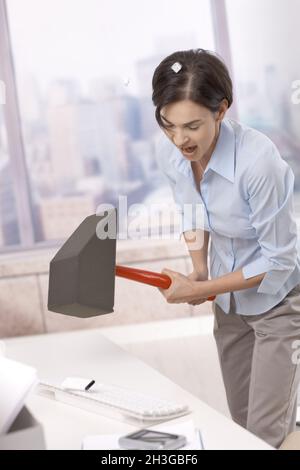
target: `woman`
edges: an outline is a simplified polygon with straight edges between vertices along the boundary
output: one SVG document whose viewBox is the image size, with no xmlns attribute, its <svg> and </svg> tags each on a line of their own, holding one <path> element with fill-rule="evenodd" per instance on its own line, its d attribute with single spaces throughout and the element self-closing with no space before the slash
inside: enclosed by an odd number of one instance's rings
<svg viewBox="0 0 300 470">
<path fill-rule="evenodd" d="M 201 304 L 210 296 L 216 296 L 213 306 L 215 321 L 214 332 L 229 407 L 233 420 L 275 447 L 279 446 L 289 432 L 294 431 L 300 371 L 294 354 L 300 337 L 300 262 L 297 252 L 297 233 L 293 213 L 293 196 L 294 174 L 270 139 L 260 132 L 224 117 L 233 100 L 231 80 L 226 67 L 217 55 L 209 51 L 198 49 L 176 52 L 165 58 L 155 70 L 152 83 L 156 119 L 163 132 L 158 152 L 159 164 L 170 182 L 176 202 L 184 209 L 186 203 L 201 204 L 204 210 L 204 224 L 186 216 L 182 230 L 192 259 L 194 270 L 188 277 L 167 269 L 162 271 L 171 277 L 172 283 L 169 289 L 161 292 L 169 303 Z M 210 239 L 210 280 L 208 280 L 207 255 Z M 195 248 L 199 235 L 204 234 L 202 244 Z"/>
</svg>

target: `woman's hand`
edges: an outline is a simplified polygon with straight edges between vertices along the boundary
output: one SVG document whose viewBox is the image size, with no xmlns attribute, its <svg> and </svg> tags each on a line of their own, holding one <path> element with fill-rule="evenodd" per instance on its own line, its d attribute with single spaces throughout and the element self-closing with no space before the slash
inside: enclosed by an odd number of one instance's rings
<svg viewBox="0 0 300 470">
<path fill-rule="evenodd" d="M 206 266 L 200 271 L 193 270 L 193 272 L 187 276 L 190 280 L 197 281 L 204 281 L 208 280 L 208 269 Z M 199 305 L 207 301 L 207 298 L 199 298 L 199 299 L 188 302 L 188 304 L 193 305 Z"/>
<path fill-rule="evenodd" d="M 162 273 L 167 275 L 171 278 L 172 282 L 168 289 L 159 289 L 163 296 L 164 296 L 168 303 L 184 303 L 199 302 L 200 300 L 201 294 L 199 294 L 200 287 L 200 283 L 182 274 L 168 269 L 163 269 Z"/>
<path fill-rule="evenodd" d="M 202 271 L 196 271 L 195 269 L 187 276 L 190 280 L 197 281 L 204 281 L 208 280 L 208 269 L 209 268 L 205 267 L 200 270 Z"/>
</svg>

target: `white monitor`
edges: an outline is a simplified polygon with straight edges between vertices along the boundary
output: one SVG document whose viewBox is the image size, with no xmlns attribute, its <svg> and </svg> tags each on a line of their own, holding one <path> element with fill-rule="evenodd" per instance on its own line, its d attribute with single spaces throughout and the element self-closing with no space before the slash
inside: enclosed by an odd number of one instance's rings
<svg viewBox="0 0 300 470">
<path fill-rule="evenodd" d="M 24 405 L 25 400 L 32 387 L 37 384 L 37 374 L 34 368 L 6 358 L 0 354 L 0 434 L 4 434 L 8 431 Z"/>
</svg>

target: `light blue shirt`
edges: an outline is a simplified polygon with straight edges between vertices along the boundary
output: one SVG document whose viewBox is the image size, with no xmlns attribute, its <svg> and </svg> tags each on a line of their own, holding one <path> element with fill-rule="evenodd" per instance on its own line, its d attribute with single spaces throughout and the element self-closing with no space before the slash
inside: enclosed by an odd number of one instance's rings
<svg viewBox="0 0 300 470">
<path fill-rule="evenodd" d="M 190 162 L 184 158 L 180 151 L 163 133 L 157 143 L 156 153 L 159 166 L 166 176 L 171 186 L 175 201 L 183 210 L 184 204 L 203 204 L 204 216 L 204 225 L 200 226 L 196 216 L 184 217 L 182 231 L 200 228 L 210 232 L 210 247 L 209 251 L 210 275 L 212 279 L 241 269 L 245 279 L 261 274 L 266 273 L 263 279 L 258 286 L 233 292 L 236 305 L 236 314 L 256 315 L 267 311 L 279 303 L 300 281 L 300 261 L 297 251 L 297 228 L 293 213 L 294 174 L 291 168 L 282 158 L 273 142 L 266 136 L 260 132 L 230 119 L 223 119 L 217 143 L 200 183 L 201 195 L 197 189 Z M 230 292 L 217 295 L 215 302 L 228 314 L 230 309 Z"/>
</svg>

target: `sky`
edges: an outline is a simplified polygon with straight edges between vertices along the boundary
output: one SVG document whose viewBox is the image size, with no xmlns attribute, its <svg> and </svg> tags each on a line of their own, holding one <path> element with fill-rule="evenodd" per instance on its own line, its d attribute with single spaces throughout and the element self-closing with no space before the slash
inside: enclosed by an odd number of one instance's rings
<svg viewBox="0 0 300 470">
<path fill-rule="evenodd" d="M 142 0 L 25 0 L 8 0 L 8 8 L 11 33 L 17 66 L 19 73 L 35 75 L 42 86 L 52 77 L 80 77 L 83 82 L 94 77 L 116 75 L 133 78 L 134 73 L 133 64 L 159 51 L 164 53 L 163 38 L 171 37 L 166 55 L 173 52 L 172 43 L 176 47 L 174 36 L 196 35 L 196 44 L 187 47 L 195 47 L 214 48 L 209 4 L 209 0 Z"/>
<path fill-rule="evenodd" d="M 262 73 L 267 65 L 272 64 L 276 66 L 281 79 L 291 81 L 300 77 L 300 30 L 299 26 L 300 12 L 300 0 L 227 0 L 226 2 L 231 44 L 235 74 L 242 82 L 253 78 L 257 81 L 263 81 Z"/>
<path fill-rule="evenodd" d="M 9 19 L 17 69 L 19 77 L 35 76 L 41 88 L 46 88 L 49 82 L 58 78 L 74 78 L 80 80 L 84 88 L 95 77 L 119 77 L 122 82 L 129 80 L 128 93 L 138 94 L 138 85 L 135 73 L 135 65 L 138 61 L 159 53 L 165 56 L 181 48 L 202 47 L 214 50 L 213 28 L 209 0 L 135 0 L 8 0 Z M 289 83 L 300 78 L 299 46 L 300 42 L 300 0 L 226 0 L 227 11 L 233 61 L 234 79 L 244 82 L 253 80 L 263 85 L 264 80 L 264 70 L 268 64 L 276 65 L 279 79 Z"/>
</svg>

